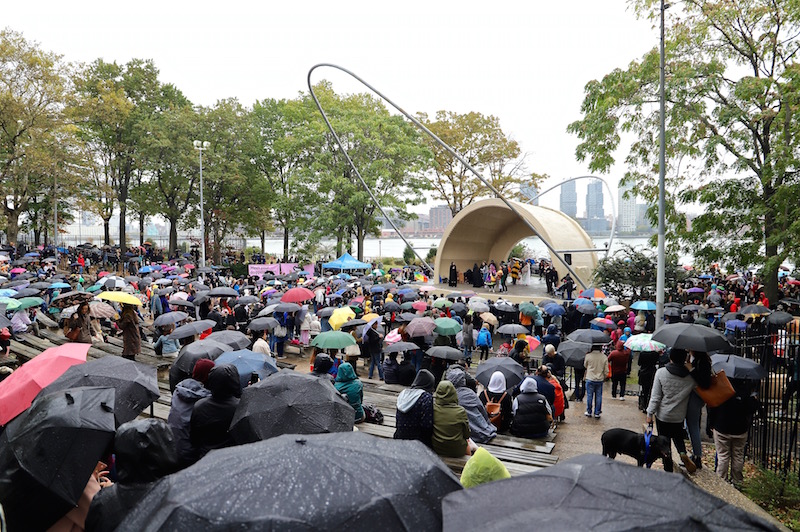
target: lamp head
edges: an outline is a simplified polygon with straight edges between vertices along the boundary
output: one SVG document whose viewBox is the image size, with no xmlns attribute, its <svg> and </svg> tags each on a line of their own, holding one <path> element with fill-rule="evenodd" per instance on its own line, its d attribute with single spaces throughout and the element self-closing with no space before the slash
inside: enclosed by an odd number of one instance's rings
<svg viewBox="0 0 800 532">
<path fill-rule="evenodd" d="M 200 148 L 201 146 L 201 142 L 198 140 L 194 140 L 193 142 L 193 146 L 196 148 Z"/>
</svg>

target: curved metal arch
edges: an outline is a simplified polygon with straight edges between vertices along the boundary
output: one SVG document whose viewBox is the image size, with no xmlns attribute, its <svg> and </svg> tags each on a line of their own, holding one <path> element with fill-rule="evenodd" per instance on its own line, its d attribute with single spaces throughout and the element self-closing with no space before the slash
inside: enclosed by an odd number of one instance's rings
<svg viewBox="0 0 800 532">
<path fill-rule="evenodd" d="M 605 179 L 601 177 L 590 175 L 569 178 L 552 186 L 526 201 L 526 203 L 531 204 L 543 195 L 557 188 L 559 188 L 566 183 L 583 179 L 595 179 L 601 181 L 604 185 L 611 199 L 612 217 L 612 225 L 610 235 L 609 242 L 605 250 L 594 250 L 597 251 L 605 251 L 606 259 L 612 246 L 615 234 L 617 215 L 617 210 L 613 200 L 613 194 L 609 185 Z"/>
<path fill-rule="evenodd" d="M 514 206 L 507 198 L 503 195 L 459 154 L 415 118 L 370 84 L 353 72 L 343 67 L 330 63 L 320 63 L 313 66 L 309 71 L 307 77 L 307 82 L 310 93 L 328 128 L 352 169 L 365 189 L 381 212 L 404 241 L 415 253 L 429 270 L 431 268 L 408 242 L 395 225 L 393 221 L 389 218 L 354 164 L 338 135 L 333 128 L 313 89 L 311 79 L 312 74 L 317 68 L 328 67 L 336 69 L 349 75 L 358 81 L 401 113 L 417 127 L 458 160 L 469 170 L 527 226 L 545 245 L 552 255 L 559 258 L 573 278 L 586 290 L 587 286 L 581 278 L 547 240 L 542 237 L 536 229 Z"/>
</svg>

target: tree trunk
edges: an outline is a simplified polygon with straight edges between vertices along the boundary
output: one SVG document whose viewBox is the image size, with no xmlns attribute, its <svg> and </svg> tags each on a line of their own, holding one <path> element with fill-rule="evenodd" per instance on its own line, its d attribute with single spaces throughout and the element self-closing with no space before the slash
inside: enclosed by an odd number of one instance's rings
<svg viewBox="0 0 800 532">
<path fill-rule="evenodd" d="M 778 255 L 778 248 L 777 243 L 769 243 L 776 229 L 776 222 L 771 201 L 775 191 L 770 187 L 765 187 L 763 196 L 765 201 L 764 225 L 765 247 L 764 281 L 765 285 L 764 287 L 765 293 L 771 304 L 776 304 L 778 297 L 778 272 L 782 261 Z"/>
<path fill-rule="evenodd" d="M 40 245 L 41 237 L 41 230 L 34 229 L 34 246 L 38 247 Z"/>
<path fill-rule="evenodd" d="M 358 227 L 356 231 L 357 243 L 357 259 L 363 262 L 364 252 L 364 240 L 366 231 L 359 228 Z"/>
<path fill-rule="evenodd" d="M 177 225 L 178 221 L 177 217 L 173 218 L 167 218 L 170 224 L 169 235 L 169 240 L 168 255 L 171 256 L 174 254 L 177 247 Z"/>
<path fill-rule="evenodd" d="M 142 246 L 144 242 L 144 235 L 145 221 L 146 217 L 145 214 L 140 212 L 139 215 L 139 245 Z"/>
<path fill-rule="evenodd" d="M 336 257 L 342 256 L 343 238 L 341 231 L 338 231 L 336 237 L 336 247 L 335 249 Z"/>
<path fill-rule="evenodd" d="M 19 229 L 18 222 L 20 214 L 18 209 L 6 209 L 5 213 L 7 218 L 7 235 L 9 244 L 16 245 L 19 233 Z"/>
<path fill-rule="evenodd" d="M 126 238 L 126 218 L 127 210 L 125 200 L 121 196 L 120 201 L 119 228 L 119 245 L 121 250 L 127 249 Z"/>
<path fill-rule="evenodd" d="M 110 245 L 110 218 L 105 218 L 103 219 L 104 231 L 104 245 Z"/>
<path fill-rule="evenodd" d="M 262 230 L 260 235 L 261 241 L 261 253 L 263 257 L 265 254 L 265 243 L 266 231 Z"/>
<path fill-rule="evenodd" d="M 283 245 L 283 261 L 288 263 L 289 243 L 289 234 L 288 227 L 284 226 Z"/>
</svg>

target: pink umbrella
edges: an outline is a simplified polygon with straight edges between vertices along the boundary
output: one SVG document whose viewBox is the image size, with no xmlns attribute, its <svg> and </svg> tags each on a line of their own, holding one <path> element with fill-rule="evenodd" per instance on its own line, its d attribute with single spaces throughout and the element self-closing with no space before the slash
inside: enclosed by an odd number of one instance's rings
<svg viewBox="0 0 800 532">
<path fill-rule="evenodd" d="M 0 425 L 4 425 L 29 407 L 36 396 L 42 389 L 54 381 L 70 367 L 85 362 L 90 344 L 76 343 L 68 343 L 57 347 L 49 348 L 24 364 L 0 383 Z"/>
<path fill-rule="evenodd" d="M 426 285 L 422 285 L 424 286 L 420 286 L 419 289 L 422 292 L 430 292 L 436 289 L 435 288 L 434 286 Z"/>
<path fill-rule="evenodd" d="M 541 343 L 537 338 L 533 336 L 528 335 L 527 334 L 526 339 L 529 345 L 531 351 L 535 350 Z"/>
<path fill-rule="evenodd" d="M 24 268 L 17 267 L 10 270 L 10 273 L 13 274 L 23 273 L 27 270 Z"/>
<path fill-rule="evenodd" d="M 296 287 L 288 290 L 281 298 L 281 302 L 288 303 L 299 303 L 311 300 L 315 297 L 314 293 L 310 290 L 306 288 L 302 287 Z"/>
<path fill-rule="evenodd" d="M 364 297 L 363 296 L 359 296 L 350 300 L 350 303 L 361 303 L 364 301 Z"/>
<path fill-rule="evenodd" d="M 104 276 L 110 275 L 110 272 L 106 271 L 102 271 L 98 273 L 97 276 L 99 278 L 106 277 Z"/>
<path fill-rule="evenodd" d="M 186 264 L 182 267 L 187 270 L 195 269 L 197 267 L 193 264 Z"/>
<path fill-rule="evenodd" d="M 423 311 L 427 310 L 427 303 L 423 301 L 417 301 L 412 304 L 412 308 L 419 311 Z"/>
<path fill-rule="evenodd" d="M 401 341 L 402 338 L 399 332 L 399 329 L 395 329 L 386 335 L 385 339 L 384 339 L 386 343 L 390 344 L 395 343 Z"/>
</svg>

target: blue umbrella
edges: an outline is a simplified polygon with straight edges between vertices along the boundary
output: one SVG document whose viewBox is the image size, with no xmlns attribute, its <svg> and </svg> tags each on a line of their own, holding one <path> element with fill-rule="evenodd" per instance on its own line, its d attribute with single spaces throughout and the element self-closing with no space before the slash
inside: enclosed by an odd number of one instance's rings
<svg viewBox="0 0 800 532">
<path fill-rule="evenodd" d="M 61 247 L 57 247 L 58 252 L 63 253 L 68 253 L 68 249 L 66 248 Z"/>
<path fill-rule="evenodd" d="M 24 255 L 24 257 L 38 257 L 41 255 L 37 252 L 29 252 Z"/>
<path fill-rule="evenodd" d="M 52 284 L 49 286 L 49 289 L 53 289 L 70 288 L 70 285 L 66 283 L 61 282 L 57 282 Z"/>
<path fill-rule="evenodd" d="M 565 314 L 566 310 L 562 306 L 555 303 L 544 306 L 544 310 L 548 315 L 555 316 L 560 316 Z"/>
<path fill-rule="evenodd" d="M 403 296 L 410 295 L 416 295 L 416 291 L 415 290 L 406 288 L 407 289 L 402 289 L 398 291 L 398 294 Z"/>
<path fill-rule="evenodd" d="M 350 279 L 351 277 L 349 274 L 345 273 L 339 273 L 337 276 L 338 278 L 343 279 Z"/>
<path fill-rule="evenodd" d="M 18 291 L 11 289 L 0 289 L 0 297 L 12 297 L 16 295 Z"/>
<path fill-rule="evenodd" d="M 731 330 L 746 330 L 748 325 L 745 321 L 734 319 L 732 320 L 728 320 L 725 325 L 725 328 Z"/>
<path fill-rule="evenodd" d="M 385 288 L 381 286 L 372 286 L 370 290 L 371 293 L 383 293 L 385 290 Z"/>
<path fill-rule="evenodd" d="M 155 270 L 155 268 L 151 266 L 143 266 L 145 267 L 141 267 L 138 271 L 138 273 L 150 273 Z"/>
<path fill-rule="evenodd" d="M 579 297 L 573 301 L 573 303 L 576 307 L 580 305 L 592 305 L 593 307 L 594 303 L 590 300 L 582 297 Z"/>
<path fill-rule="evenodd" d="M 260 381 L 272 374 L 279 372 L 274 358 L 261 353 L 256 353 L 245 348 L 244 350 L 232 351 L 224 353 L 215 360 L 215 365 L 226 364 L 232 364 L 236 367 L 240 377 L 240 382 L 243 387 L 247 386 L 253 372 L 258 374 Z"/>
<path fill-rule="evenodd" d="M 651 301 L 637 301 L 630 306 L 631 309 L 638 310 L 642 310 L 649 311 L 656 310 L 656 304 Z"/>
</svg>

